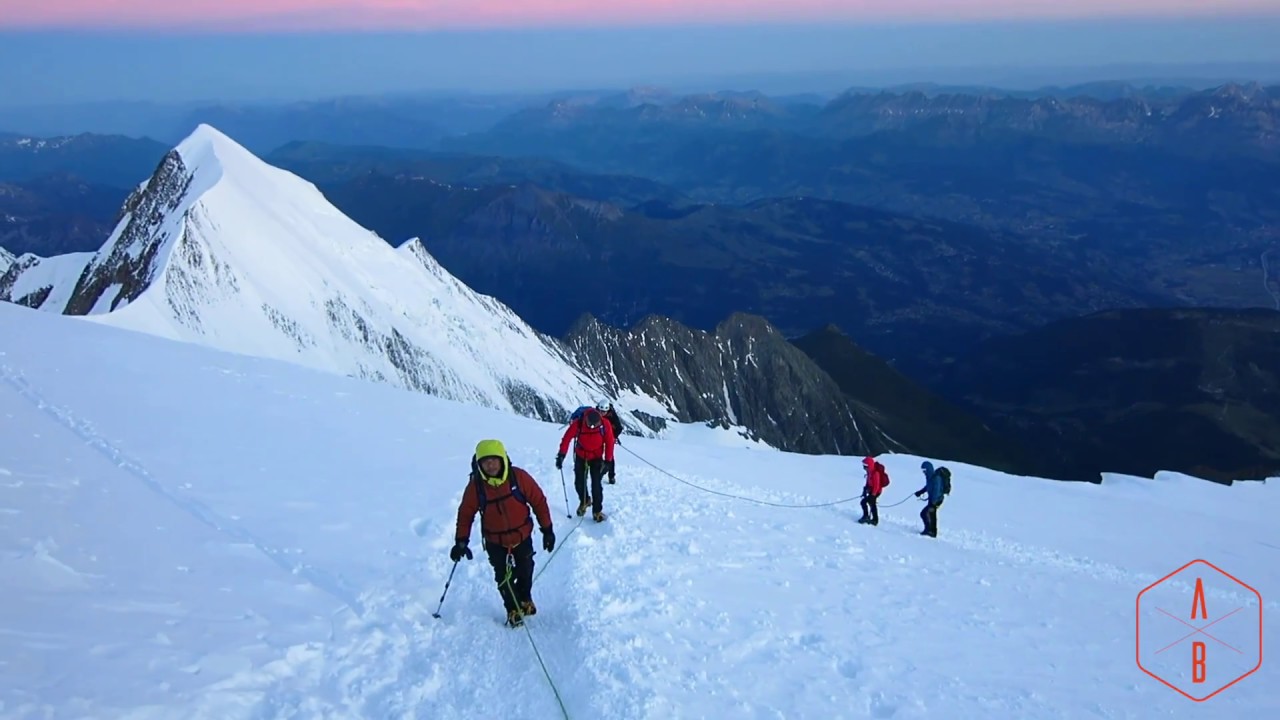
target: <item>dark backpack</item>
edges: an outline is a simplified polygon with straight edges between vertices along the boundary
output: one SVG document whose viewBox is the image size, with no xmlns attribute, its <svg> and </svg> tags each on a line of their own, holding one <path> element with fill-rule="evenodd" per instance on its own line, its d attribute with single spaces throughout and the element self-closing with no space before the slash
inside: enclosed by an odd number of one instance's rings
<svg viewBox="0 0 1280 720">
<path fill-rule="evenodd" d="M 940 467 L 936 471 L 940 476 L 942 485 L 942 489 L 944 496 L 950 494 L 952 488 L 951 483 L 951 474 L 948 468 L 944 467 Z"/>
<path fill-rule="evenodd" d="M 487 495 L 484 488 L 485 481 L 479 474 L 473 473 L 472 477 L 478 498 L 479 511 L 483 514 L 488 501 Z M 509 484 L 511 488 L 510 496 L 527 505 L 529 502 L 521 489 L 513 471 L 509 471 Z M 495 501 L 502 500 L 508 496 L 499 496 Z"/>
<path fill-rule="evenodd" d="M 569 422 L 577 421 L 585 412 L 585 411 L 594 406 L 585 405 L 579 407 L 570 415 Z"/>
</svg>

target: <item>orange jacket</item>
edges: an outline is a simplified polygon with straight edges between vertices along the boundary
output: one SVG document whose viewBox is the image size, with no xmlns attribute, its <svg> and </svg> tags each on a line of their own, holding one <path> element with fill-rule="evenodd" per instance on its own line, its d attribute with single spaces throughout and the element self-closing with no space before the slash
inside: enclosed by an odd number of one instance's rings
<svg viewBox="0 0 1280 720">
<path fill-rule="evenodd" d="M 552 528 L 552 520 L 545 494 L 531 475 L 521 468 L 511 465 L 508 481 L 496 487 L 486 482 L 476 473 L 472 473 L 458 510 L 455 539 L 464 542 L 469 539 L 474 517 L 480 510 L 479 491 L 485 494 L 486 506 L 481 516 L 481 535 L 485 543 L 512 548 L 529 538 L 532 534 L 534 514 L 540 528 Z M 512 483 L 517 483 L 528 503 L 522 502 L 512 493 Z"/>
</svg>

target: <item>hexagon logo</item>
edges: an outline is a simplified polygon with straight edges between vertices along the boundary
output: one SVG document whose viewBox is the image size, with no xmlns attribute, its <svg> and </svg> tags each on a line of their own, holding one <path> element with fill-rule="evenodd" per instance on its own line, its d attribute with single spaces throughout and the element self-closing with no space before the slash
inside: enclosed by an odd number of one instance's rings
<svg viewBox="0 0 1280 720">
<path fill-rule="evenodd" d="M 1140 591 L 1137 597 L 1137 664 L 1145 673 L 1193 701 L 1202 702 L 1215 696 L 1258 670 L 1262 663 L 1262 597 L 1255 589 L 1205 560 L 1197 558 Z"/>
</svg>

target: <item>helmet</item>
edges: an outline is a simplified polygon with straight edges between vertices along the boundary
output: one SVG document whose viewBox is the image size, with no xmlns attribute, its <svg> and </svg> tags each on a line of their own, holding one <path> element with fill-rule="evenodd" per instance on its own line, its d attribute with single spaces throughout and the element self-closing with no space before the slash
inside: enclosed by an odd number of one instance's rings
<svg viewBox="0 0 1280 720">
<path fill-rule="evenodd" d="M 874 458 L 870 456 L 866 456 L 862 461 L 863 465 L 869 468 L 873 466 L 876 462 Z"/>
<path fill-rule="evenodd" d="M 584 413 L 583 418 L 587 427 L 593 429 L 600 427 L 602 422 L 602 417 L 600 413 L 593 408 L 588 410 Z"/>
<path fill-rule="evenodd" d="M 596 408 L 602 412 L 606 412 L 612 406 L 610 402 L 602 399 L 596 404 Z"/>
</svg>

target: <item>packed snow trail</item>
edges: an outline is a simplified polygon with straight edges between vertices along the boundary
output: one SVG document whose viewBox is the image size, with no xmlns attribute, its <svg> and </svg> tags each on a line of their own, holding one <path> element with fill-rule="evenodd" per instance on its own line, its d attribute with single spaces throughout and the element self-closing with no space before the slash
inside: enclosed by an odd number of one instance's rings
<svg viewBox="0 0 1280 720">
<path fill-rule="evenodd" d="M 1099 591 L 1126 598 L 1138 575 L 1102 565 L 1055 562 L 1054 551 L 1006 544 L 972 531 L 921 539 L 915 512 L 883 516 L 879 528 L 857 526 L 854 508 L 781 510 L 707 493 L 674 482 L 658 470 L 626 468 L 617 485 L 605 485 L 606 523 L 574 519 L 550 566 L 541 550 L 534 598 L 540 611 L 526 623 L 572 718 L 787 717 L 803 706 L 803 716 L 934 717 L 954 706 L 1004 716 L 1048 718 L 1081 717 L 1078 687 L 1033 682 L 1037 673 L 1076 672 L 1086 683 L 1114 683 L 1133 653 L 1128 633 L 1095 628 L 1132 623 L 1121 608 L 1062 608 L 1061 598 Z M 371 619 L 351 621 L 334 644 L 318 653 L 294 653 L 314 668 L 273 680 L 252 718 L 337 717 L 348 712 L 363 717 L 561 717 L 561 711 L 523 631 L 503 627 L 501 607 L 487 560 L 462 561 L 438 621 L 430 617 L 448 572 L 447 541 L 438 538 L 426 572 L 396 577 L 379 596 L 362 598 Z M 1040 665 L 1002 657 L 1001 649 L 1028 645 L 1044 654 Z M 1160 699 L 1159 689 L 1138 681 L 1124 684 L 1126 692 Z M 1118 713 L 1096 703 L 1085 716 L 1142 718 L 1142 712 Z M 938 563 L 938 558 L 965 553 L 964 573 Z M 1081 650 L 1114 661 L 1078 667 Z M 982 663 L 989 671 L 961 682 L 957 675 Z M 1025 680 L 1025 690 L 1009 693 L 1009 677 Z M 323 702 L 327 684 L 337 684 L 336 701 Z M 950 618 L 941 627 L 927 623 L 934 613 Z M 791 552 L 777 552 L 784 538 L 793 546 Z M 749 682 L 734 668 L 750 668 Z M 786 673 L 759 672 L 784 665 Z M 974 636 L 992 644 L 979 649 Z M 448 512 L 439 522 L 452 528 Z"/>
<path fill-rule="evenodd" d="M 1110 478 L 1100 486 L 1049 482 L 952 463 L 957 488 L 942 509 L 938 539 L 920 537 L 917 502 L 886 507 L 918 489 L 920 457 L 883 456 L 891 478 L 878 527 L 859 526 L 857 503 L 815 508 L 772 507 L 728 495 L 789 505 L 826 503 L 860 493 L 857 458 L 803 456 L 720 444 L 726 437 L 683 427 L 681 442 L 626 438 L 625 445 L 657 468 L 620 453 L 617 485 L 605 485 L 606 523 L 565 519 L 552 460 L 561 427 L 276 362 L 239 356 L 0 304 L 0 361 L 19 382 L 0 382 L 0 570 L 7 582 L 0 622 L 0 718 L 205 718 L 209 719 L 561 717 L 561 709 L 528 641 L 535 641 L 571 718 L 1033 718 L 1280 717 L 1274 663 L 1199 707 L 1143 674 L 1133 661 L 1134 597 L 1145 585 L 1198 556 L 1254 583 L 1274 613 L 1280 577 L 1273 540 L 1280 484 L 1243 483 L 1228 487 L 1182 478 Z M 559 540 L 553 561 L 539 550 L 534 615 L 524 631 L 506 628 L 492 571 L 482 553 L 459 565 L 438 620 L 432 617 L 452 565 L 447 555 L 472 449 L 481 438 L 498 437 L 549 495 Z"/>
</svg>

